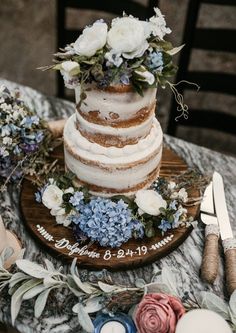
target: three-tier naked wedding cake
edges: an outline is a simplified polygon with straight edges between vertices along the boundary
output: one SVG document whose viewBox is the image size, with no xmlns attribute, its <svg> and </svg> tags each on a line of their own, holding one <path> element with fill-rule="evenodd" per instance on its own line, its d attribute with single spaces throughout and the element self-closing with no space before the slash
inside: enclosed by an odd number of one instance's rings
<svg viewBox="0 0 236 333">
<path fill-rule="evenodd" d="M 112 86 L 103 90 L 91 85 L 86 91 L 86 99 L 79 107 L 79 88 L 76 89 L 76 98 L 77 108 L 76 113 L 71 116 L 67 122 L 64 131 L 65 162 L 66 168 L 74 173 L 77 176 L 76 183 L 80 185 L 86 185 L 92 193 L 102 196 L 109 196 L 119 194 L 124 194 L 129 195 L 134 193 L 138 190 L 149 187 L 159 174 L 162 152 L 162 146 L 163 134 L 159 123 L 155 117 L 156 95 L 156 89 L 152 88 L 147 89 L 142 97 L 129 86 Z"/>
<path fill-rule="evenodd" d="M 157 86 L 164 87 L 171 84 L 167 79 L 175 73 L 176 68 L 172 61 L 172 56 L 181 48 L 175 48 L 162 38 L 171 31 L 166 25 L 165 19 L 158 8 L 154 8 L 155 15 L 145 22 L 124 13 L 123 17 L 113 19 L 109 25 L 103 20 L 99 20 L 86 27 L 76 41 L 67 46 L 60 52 L 56 54 L 55 64 L 46 68 L 52 68 L 60 71 L 68 88 L 75 89 L 76 101 L 76 113 L 69 118 L 64 129 L 65 162 L 66 168 L 76 176 L 75 184 L 87 186 L 92 194 L 103 196 L 111 196 L 119 194 L 131 195 L 141 189 L 148 188 L 158 176 L 161 162 L 163 134 L 159 123 L 155 117 L 156 97 Z"/>
</svg>

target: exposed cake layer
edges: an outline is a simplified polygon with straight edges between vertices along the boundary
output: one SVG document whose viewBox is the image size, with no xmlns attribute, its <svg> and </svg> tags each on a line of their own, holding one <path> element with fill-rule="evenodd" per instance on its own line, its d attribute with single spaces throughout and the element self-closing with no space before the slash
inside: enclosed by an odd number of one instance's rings
<svg viewBox="0 0 236 333">
<path fill-rule="evenodd" d="M 116 127 L 128 127 L 139 124 L 149 118 L 155 106 L 156 96 L 156 89 L 147 89 L 144 95 L 142 96 L 133 91 L 112 92 L 104 90 L 100 90 L 95 88 L 91 88 L 85 91 L 87 96 L 81 105 L 77 107 L 77 110 L 83 118 L 90 122 L 101 125 Z M 76 89 L 76 103 L 79 103 L 79 88 Z"/>
<path fill-rule="evenodd" d="M 122 147 L 126 145 L 134 144 L 138 142 L 142 138 L 146 137 L 149 133 L 151 129 L 154 117 L 155 106 L 152 111 L 150 116 L 145 121 L 140 123 L 140 124 L 128 127 L 114 127 L 107 125 L 101 125 L 90 122 L 80 115 L 80 113 L 77 114 L 77 127 L 81 134 L 89 140 L 89 141 L 94 142 L 107 147 L 111 146 Z"/>
<path fill-rule="evenodd" d="M 150 185 L 157 175 L 161 159 L 162 145 L 162 130 L 157 120 L 154 119 L 150 133 L 136 144 L 131 145 L 127 145 L 122 148 L 114 147 L 105 147 L 96 143 L 92 143 L 84 137 L 81 134 L 76 128 L 76 121 L 75 114 L 68 119 L 64 131 L 65 161 L 66 167 L 76 175 L 79 182 L 86 184 L 95 192 L 104 192 L 112 195 L 115 193 L 127 193 L 135 191 L 146 186 Z"/>
</svg>

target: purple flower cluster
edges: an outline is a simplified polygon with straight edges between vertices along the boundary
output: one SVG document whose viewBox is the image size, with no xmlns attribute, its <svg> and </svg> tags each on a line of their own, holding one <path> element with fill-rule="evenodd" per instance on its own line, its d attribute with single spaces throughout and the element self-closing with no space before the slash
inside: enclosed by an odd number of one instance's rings
<svg viewBox="0 0 236 333">
<path fill-rule="evenodd" d="M 24 166 L 21 163 L 25 158 L 39 150 L 40 145 L 43 141 L 45 137 L 45 130 L 42 125 L 38 116 L 34 114 L 24 105 L 23 101 L 18 98 L 17 94 L 12 93 L 5 87 L 1 87 L 0 90 L 0 176 L 4 178 L 11 176 L 11 178 L 18 177 L 21 173 L 20 169 Z M 12 170 L 15 170 L 14 175 L 12 174 Z"/>
</svg>

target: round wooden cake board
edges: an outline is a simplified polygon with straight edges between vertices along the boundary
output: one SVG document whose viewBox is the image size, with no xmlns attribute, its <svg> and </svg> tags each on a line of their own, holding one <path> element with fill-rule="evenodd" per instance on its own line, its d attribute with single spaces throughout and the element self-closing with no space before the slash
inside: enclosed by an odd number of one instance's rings
<svg viewBox="0 0 236 333">
<path fill-rule="evenodd" d="M 107 269 L 115 271 L 115 270 L 130 269 L 154 262 L 164 257 L 181 245 L 190 234 L 192 230 L 192 226 L 182 228 L 174 229 L 168 232 L 163 236 L 160 234 L 152 238 L 136 239 L 132 239 L 118 249 L 104 248 L 94 243 L 88 247 L 88 244 L 81 245 L 77 243 L 70 228 L 67 228 L 57 224 L 54 217 L 50 215 L 50 211 L 45 207 L 35 201 L 35 193 L 37 190 L 30 181 L 24 180 L 21 193 L 21 208 L 25 223 L 33 237 L 40 242 L 43 248 L 49 250 L 55 257 L 70 261 L 77 257 L 77 263 L 79 267 L 95 270 Z M 179 174 L 187 169 L 188 167 L 184 160 L 173 151 L 164 147 L 160 175 L 160 176 L 168 177 Z M 52 155 L 60 160 L 58 161 L 63 165 L 64 158 L 62 149 L 60 148 Z M 194 217 L 198 216 L 199 206 L 193 206 L 188 209 L 188 213 Z M 195 197 L 199 193 L 193 189 Z"/>
</svg>

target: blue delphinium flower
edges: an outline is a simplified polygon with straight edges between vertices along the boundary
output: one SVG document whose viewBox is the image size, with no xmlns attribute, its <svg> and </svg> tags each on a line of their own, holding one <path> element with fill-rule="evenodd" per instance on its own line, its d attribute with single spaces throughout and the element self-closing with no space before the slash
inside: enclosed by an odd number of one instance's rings
<svg viewBox="0 0 236 333">
<path fill-rule="evenodd" d="M 162 218 L 161 223 L 158 227 L 160 229 L 164 232 L 168 231 L 167 230 L 172 228 L 172 226 L 170 222 L 167 220 L 163 219 Z"/>
<path fill-rule="evenodd" d="M 36 202 L 41 203 L 42 201 L 41 193 L 39 191 L 35 193 L 35 198 Z"/>
<path fill-rule="evenodd" d="M 151 69 L 155 72 L 162 72 L 163 68 L 163 57 L 161 52 L 151 52 L 147 58 L 147 59 L 146 63 L 150 69 Z"/>
<path fill-rule="evenodd" d="M 22 120 L 21 125 L 24 125 L 25 128 L 31 128 L 33 124 L 36 125 L 40 124 L 39 123 L 39 117 L 37 116 L 28 116 L 26 117 Z"/>
<path fill-rule="evenodd" d="M 71 221 L 78 225 L 80 230 L 92 240 L 98 242 L 101 246 L 105 246 L 118 247 L 122 244 L 128 241 L 131 237 L 134 229 L 134 225 L 132 220 L 131 211 L 128 206 L 123 200 L 119 200 L 117 203 L 112 201 L 108 199 L 98 197 L 92 199 L 87 205 L 83 205 L 83 207 L 78 215 L 73 217 Z"/>
<path fill-rule="evenodd" d="M 72 195 L 74 196 L 71 196 L 69 201 L 75 208 L 75 209 L 79 211 L 81 207 L 82 202 L 84 198 L 84 196 L 83 192 L 79 191 L 77 191 Z"/>
<path fill-rule="evenodd" d="M 169 208 L 173 210 L 176 210 L 177 209 L 176 204 L 177 206 L 177 200 L 172 200 L 169 204 Z"/>
<path fill-rule="evenodd" d="M 173 227 L 176 228 L 180 225 L 179 224 L 180 218 L 183 213 L 183 210 L 182 209 L 178 209 L 173 215 L 174 218 Z"/>
<path fill-rule="evenodd" d="M 44 135 L 43 131 L 38 131 L 35 135 L 35 140 L 38 144 L 39 143 L 44 139 Z"/>
</svg>

